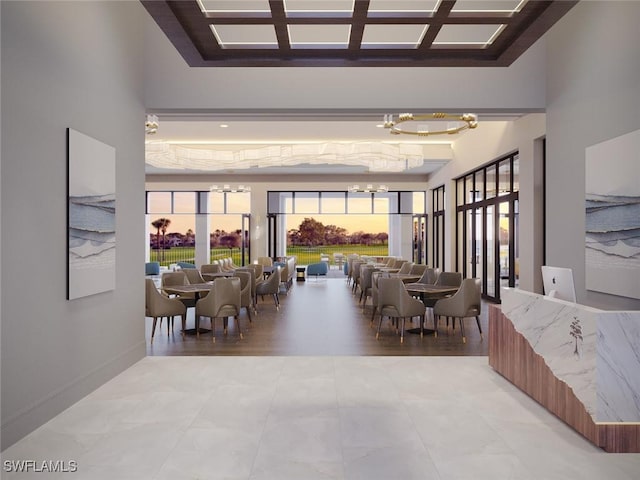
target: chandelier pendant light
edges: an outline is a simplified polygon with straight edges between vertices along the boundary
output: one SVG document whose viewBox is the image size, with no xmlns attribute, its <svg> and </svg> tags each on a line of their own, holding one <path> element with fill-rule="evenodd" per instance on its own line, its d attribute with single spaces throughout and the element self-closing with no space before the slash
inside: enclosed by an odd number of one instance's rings
<svg viewBox="0 0 640 480">
<path fill-rule="evenodd" d="M 389 191 L 388 186 L 384 185 L 380 185 L 375 187 L 371 184 L 367 184 L 363 189 L 358 185 L 349 185 L 347 188 L 348 191 L 352 193 L 385 193 Z"/>
<path fill-rule="evenodd" d="M 470 129 L 474 129 L 478 126 L 477 115 L 472 113 L 456 114 L 441 113 L 423 114 L 415 115 L 411 113 L 403 113 L 398 116 L 397 121 L 394 121 L 392 113 L 384 115 L 384 121 L 383 126 L 391 131 L 389 132 L 394 135 L 405 134 L 419 136 L 428 136 L 448 134 L 456 134 L 464 130 Z M 452 122 L 463 122 L 455 126 L 450 126 L 446 129 L 433 131 L 429 130 L 410 130 L 397 126 L 403 123 L 417 121 L 426 121 L 429 120 L 448 120 Z"/>
<path fill-rule="evenodd" d="M 251 187 L 247 185 L 239 185 L 236 187 L 226 184 L 221 186 L 215 185 L 211 185 L 209 190 L 213 193 L 244 193 L 251 192 Z"/>
</svg>

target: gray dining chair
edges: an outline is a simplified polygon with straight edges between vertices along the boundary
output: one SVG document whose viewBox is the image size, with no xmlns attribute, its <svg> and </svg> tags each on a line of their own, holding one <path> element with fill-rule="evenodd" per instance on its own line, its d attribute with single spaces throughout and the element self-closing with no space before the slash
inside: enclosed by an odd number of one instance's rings
<svg viewBox="0 0 640 480">
<path fill-rule="evenodd" d="M 458 291 L 450 297 L 437 300 L 433 308 L 434 318 L 434 327 L 437 332 L 437 325 L 439 316 L 452 317 L 455 329 L 455 319 L 459 319 L 460 327 L 463 343 L 466 343 L 466 337 L 464 329 L 464 318 L 471 317 L 475 317 L 480 334 L 481 340 L 483 337 L 479 317 L 481 313 L 481 280 L 474 278 L 467 278 L 463 280 Z"/>
<path fill-rule="evenodd" d="M 234 277 L 222 278 L 216 279 L 211 290 L 207 296 L 199 300 L 196 304 L 196 331 L 199 336 L 199 329 L 198 325 L 201 317 L 207 317 L 210 319 L 212 334 L 212 341 L 215 342 L 215 318 L 223 318 L 223 323 L 224 333 L 227 333 L 227 321 L 228 317 L 232 317 L 236 319 L 236 324 L 240 339 L 242 339 L 243 335 L 238 317 L 240 312 L 241 304 L 241 282 L 240 278 Z"/>
<path fill-rule="evenodd" d="M 182 336 L 186 327 L 186 306 L 180 300 L 168 297 L 160 293 L 155 286 L 153 279 L 145 279 L 145 316 L 153 318 L 153 322 L 150 343 L 153 343 L 156 326 L 158 318 L 167 317 L 167 335 L 173 328 L 173 320 L 175 316 L 180 315 L 182 319 Z"/>
</svg>

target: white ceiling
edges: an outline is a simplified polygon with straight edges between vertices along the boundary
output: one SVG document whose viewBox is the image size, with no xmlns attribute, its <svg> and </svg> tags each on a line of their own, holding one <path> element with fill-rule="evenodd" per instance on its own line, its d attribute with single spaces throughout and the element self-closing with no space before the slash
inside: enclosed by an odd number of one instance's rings
<svg viewBox="0 0 640 480">
<path fill-rule="evenodd" d="M 282 146 L 296 144 L 340 143 L 355 144 L 421 144 L 424 152 L 423 164 L 397 173 L 412 175 L 418 174 L 423 175 L 433 172 L 450 160 L 450 146 L 462 135 L 481 134 L 482 122 L 512 120 L 522 115 L 512 113 L 479 115 L 479 126 L 476 130 L 463 132 L 455 135 L 441 135 L 430 137 L 418 137 L 410 135 L 391 135 L 388 129 L 382 128 L 383 114 L 355 113 L 288 114 L 284 113 L 174 113 L 158 113 L 159 125 L 157 133 L 146 137 L 147 143 L 153 145 L 164 144 L 181 146 L 188 149 L 206 150 L 229 153 L 247 149 L 257 149 L 269 146 Z M 337 161 L 330 164 L 308 164 L 242 169 L 227 168 L 216 172 L 227 174 L 325 174 L 355 174 L 368 173 L 369 169 L 361 165 L 344 165 Z M 212 173 L 198 168 L 161 168 L 147 164 L 146 174 L 172 173 L 181 174 Z M 446 128 L 446 122 L 416 122 L 415 126 L 406 129 L 439 130 Z"/>
</svg>

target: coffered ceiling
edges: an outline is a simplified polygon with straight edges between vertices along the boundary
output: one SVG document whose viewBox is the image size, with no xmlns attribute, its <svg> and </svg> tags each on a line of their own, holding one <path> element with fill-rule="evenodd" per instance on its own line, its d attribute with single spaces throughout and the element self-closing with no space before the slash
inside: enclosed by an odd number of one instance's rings
<svg viewBox="0 0 640 480">
<path fill-rule="evenodd" d="M 577 2 L 573 1 L 501 0 L 231 0 L 141 0 L 145 7 L 189 65 L 195 67 L 234 66 L 508 66 L 538 39 Z"/>
</svg>

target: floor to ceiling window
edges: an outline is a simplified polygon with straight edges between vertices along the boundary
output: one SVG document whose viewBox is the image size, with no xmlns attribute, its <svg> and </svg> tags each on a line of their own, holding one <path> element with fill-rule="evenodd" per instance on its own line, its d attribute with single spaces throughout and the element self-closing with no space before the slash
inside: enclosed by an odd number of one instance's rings
<svg viewBox="0 0 640 480">
<path fill-rule="evenodd" d="M 157 261 L 165 267 L 180 262 L 196 263 L 196 247 L 208 251 L 206 257 L 208 262 L 219 258 L 231 257 L 237 265 L 248 263 L 250 259 L 249 233 L 250 229 L 250 192 L 151 191 L 147 191 L 146 200 L 146 212 L 149 225 L 149 261 Z M 201 237 L 205 240 L 198 242 L 198 233 L 208 231 L 209 235 Z"/>
<path fill-rule="evenodd" d="M 300 264 L 319 262 L 324 254 L 332 261 L 334 253 L 342 254 L 353 253 L 377 256 L 386 256 L 394 250 L 394 242 L 398 242 L 397 249 L 400 250 L 398 229 L 401 223 L 398 217 L 405 214 L 425 213 L 425 192 L 386 192 L 304 191 L 269 191 L 268 196 L 269 231 L 268 248 L 270 256 L 296 255 Z"/>
<path fill-rule="evenodd" d="M 462 272 L 464 277 L 473 277 L 482 279 L 483 296 L 499 302 L 501 286 L 517 286 L 519 282 L 518 222 L 519 158 L 516 152 L 455 179 L 456 183 L 456 270 Z"/>
</svg>

